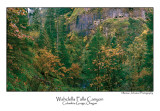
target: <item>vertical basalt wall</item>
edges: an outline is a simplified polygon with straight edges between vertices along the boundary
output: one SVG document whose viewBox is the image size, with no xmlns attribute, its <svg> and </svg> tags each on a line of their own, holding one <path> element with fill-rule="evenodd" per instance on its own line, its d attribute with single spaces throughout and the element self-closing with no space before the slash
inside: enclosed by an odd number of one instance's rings
<svg viewBox="0 0 160 111">
<path fill-rule="evenodd" d="M 145 19 L 145 9 L 141 8 L 84 8 L 84 13 L 80 14 L 77 14 L 77 15 L 76 19 L 69 24 L 69 29 L 72 31 L 76 32 L 81 36 L 89 35 L 91 31 L 92 30 L 93 30 L 101 23 L 105 20 L 111 18 L 123 18 L 121 19 L 126 18 L 133 17 L 137 18 L 135 17 L 140 17 L 144 19 Z"/>
</svg>

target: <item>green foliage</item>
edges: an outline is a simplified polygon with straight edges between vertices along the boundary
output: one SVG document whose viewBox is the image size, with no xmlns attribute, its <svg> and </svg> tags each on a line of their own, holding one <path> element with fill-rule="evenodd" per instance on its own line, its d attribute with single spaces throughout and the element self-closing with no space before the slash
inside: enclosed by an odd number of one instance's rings
<svg viewBox="0 0 160 111">
<path fill-rule="evenodd" d="M 53 54 L 55 50 L 54 44 L 55 46 L 54 42 L 55 43 L 57 35 L 57 33 L 55 25 L 56 24 L 55 21 L 56 18 L 55 13 L 55 9 L 53 8 L 48 8 L 47 11 L 46 17 L 45 28 L 49 37 L 49 38 L 51 45 L 51 50 Z"/>
<path fill-rule="evenodd" d="M 65 67 L 69 68 L 71 65 L 69 55 L 66 48 L 63 40 L 62 39 L 59 47 L 59 52 L 58 53 L 61 60 L 61 64 L 62 62 L 65 66 Z"/>
<path fill-rule="evenodd" d="M 82 72 L 85 74 L 86 74 L 87 77 L 91 77 L 89 78 L 92 79 L 98 75 L 100 75 L 102 73 L 99 67 L 100 67 L 99 65 L 101 61 L 102 57 L 101 57 L 102 55 L 101 50 L 101 46 L 105 44 L 105 39 L 101 34 L 99 30 L 96 31 L 98 32 L 94 35 L 87 47 L 87 51 L 86 53 L 88 54 L 84 55 L 84 59 L 85 58 L 82 68 L 83 68 Z"/>
<path fill-rule="evenodd" d="M 75 19 L 76 21 L 77 16 L 81 14 L 85 11 L 83 8 L 74 8 L 72 15 L 68 18 L 67 23 L 70 23 L 74 21 Z"/>
<path fill-rule="evenodd" d="M 82 51 L 84 46 L 83 39 L 84 38 L 79 38 L 77 34 L 75 32 L 71 32 L 67 35 L 66 42 L 66 48 L 68 52 L 68 53 L 70 56 L 70 62 L 72 63 L 76 63 L 80 61 L 81 59 Z"/>
<path fill-rule="evenodd" d="M 146 23 L 150 30 L 148 31 L 147 36 L 147 40 L 146 38 L 147 44 L 147 52 L 146 57 L 147 55 L 146 60 L 146 66 L 152 70 L 153 70 L 153 10 L 151 10 L 146 14 L 147 18 L 147 22 Z"/>
<path fill-rule="evenodd" d="M 40 9 L 38 8 L 36 8 L 33 14 L 33 22 L 32 26 L 34 30 L 40 30 L 40 28 L 42 24 L 41 25 L 42 22 L 40 13 Z"/>
<path fill-rule="evenodd" d="M 67 26 L 72 27 L 80 22 L 75 20 L 83 14 L 93 16 L 94 19 L 99 18 L 99 19 L 103 18 L 103 12 L 110 9 L 108 8 L 91 8 L 87 9 L 83 8 L 34 8 L 33 17 L 33 21 L 29 27 L 26 8 L 7 8 L 7 91 L 153 91 L 153 11 L 150 7 L 146 12 L 146 21 L 145 19 L 133 17 L 133 12 L 134 8 L 126 8 L 131 18 L 108 18 L 100 21 L 99 25 L 93 26 L 92 30 L 87 29 L 82 31 L 92 32 L 83 37 L 79 35 L 77 30 L 69 30 Z"/>
</svg>

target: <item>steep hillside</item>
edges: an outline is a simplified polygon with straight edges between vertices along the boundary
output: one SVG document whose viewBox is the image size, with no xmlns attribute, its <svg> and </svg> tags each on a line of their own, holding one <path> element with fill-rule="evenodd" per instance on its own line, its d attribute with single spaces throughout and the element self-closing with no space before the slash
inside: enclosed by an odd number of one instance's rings
<svg viewBox="0 0 160 111">
<path fill-rule="evenodd" d="M 67 17 L 67 22 L 71 31 L 73 31 L 77 32 L 82 36 L 89 35 L 92 29 L 93 31 L 97 26 L 105 21 L 105 20 L 113 18 L 121 18 L 123 19 L 131 17 L 132 18 L 140 18 L 145 19 L 145 15 L 146 9 L 144 8 L 75 8 L 72 14 L 68 19 Z"/>
<path fill-rule="evenodd" d="M 153 91 L 153 8 L 130 8 L 7 8 L 7 91 Z"/>
</svg>

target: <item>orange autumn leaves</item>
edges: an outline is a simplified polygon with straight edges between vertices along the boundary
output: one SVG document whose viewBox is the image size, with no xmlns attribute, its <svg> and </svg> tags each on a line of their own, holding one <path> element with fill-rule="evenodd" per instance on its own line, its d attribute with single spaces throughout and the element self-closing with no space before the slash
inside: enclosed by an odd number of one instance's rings
<svg viewBox="0 0 160 111">
<path fill-rule="evenodd" d="M 10 22 L 14 23 L 18 23 L 19 21 L 19 17 L 18 16 L 22 15 L 22 16 L 27 14 L 27 12 L 23 9 L 25 8 L 7 8 L 7 20 Z"/>
<path fill-rule="evenodd" d="M 44 73 L 46 77 L 47 76 L 49 75 L 47 74 L 51 74 L 55 77 L 61 77 L 60 79 L 67 77 L 68 79 L 72 79 L 80 77 L 79 74 L 79 69 L 80 69 L 78 64 L 73 63 L 71 67 L 67 69 L 64 65 L 65 64 L 60 63 L 60 61 L 59 57 L 52 54 L 51 51 L 47 51 L 47 49 L 45 48 L 43 49 L 39 49 L 41 50 L 37 51 L 35 58 L 35 64 L 34 64 L 37 69 L 39 69 L 39 71 Z"/>
<path fill-rule="evenodd" d="M 90 85 L 90 87 L 96 88 L 96 90 L 100 90 L 100 88 L 102 88 L 105 83 L 109 84 L 108 87 L 109 87 L 111 83 L 111 79 L 110 74 L 112 71 L 113 70 L 118 70 L 118 68 L 120 68 L 118 63 L 120 59 L 123 59 L 124 52 L 122 48 L 120 48 L 122 47 L 118 45 L 114 48 L 109 47 L 101 46 L 101 50 L 102 51 L 98 52 L 99 56 L 98 58 L 92 61 L 92 64 L 96 65 L 98 68 L 99 69 L 94 69 L 94 71 L 97 71 L 97 76 L 91 81 L 93 81 Z M 100 72 L 98 71 L 103 70 L 104 70 L 104 74 L 105 73 L 103 76 L 99 74 Z"/>
<path fill-rule="evenodd" d="M 67 70 L 71 73 L 69 73 L 69 78 L 74 79 L 75 78 L 79 78 L 80 77 L 79 72 L 80 74 L 80 69 L 79 71 L 80 68 L 78 64 L 73 63 L 71 67 L 72 68 L 70 68 Z"/>
<path fill-rule="evenodd" d="M 60 63 L 60 58 L 59 60 L 58 56 L 54 56 L 52 53 L 47 51 L 45 47 L 44 49 L 40 49 L 37 53 L 35 57 L 35 64 L 36 68 L 37 68 L 42 72 L 46 75 L 44 76 L 46 76 L 50 73 L 58 74 L 58 69 L 57 71 L 56 67 L 61 66 L 63 65 Z"/>
<path fill-rule="evenodd" d="M 20 31 L 18 26 L 17 25 L 18 23 L 20 27 L 24 29 L 26 29 L 26 27 L 24 27 L 21 23 L 20 25 L 19 17 L 22 16 L 26 16 L 27 13 L 25 9 L 24 11 L 24 8 L 7 8 L 7 36 L 10 37 L 16 37 L 20 39 L 25 38 L 31 38 L 32 40 L 31 36 L 29 36 L 25 34 L 24 34 Z"/>
<path fill-rule="evenodd" d="M 104 52 L 107 57 L 109 57 L 118 56 L 123 54 L 123 50 L 119 44 L 116 48 L 111 48 L 107 47 L 107 48 L 103 46 L 101 48 L 102 52 Z"/>
</svg>

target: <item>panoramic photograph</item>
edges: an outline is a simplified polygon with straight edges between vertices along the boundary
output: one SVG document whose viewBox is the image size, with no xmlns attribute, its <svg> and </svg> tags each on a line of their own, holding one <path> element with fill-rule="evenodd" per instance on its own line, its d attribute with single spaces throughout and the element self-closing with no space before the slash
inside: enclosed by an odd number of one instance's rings
<svg viewBox="0 0 160 111">
<path fill-rule="evenodd" d="M 85 7 L 81 8 L 75 7 L 61 7 L 8 7 L 6 10 L 6 23 L 7 29 L 6 33 L 7 37 L 7 77 L 6 90 L 9 92 L 36 92 L 34 91 L 43 92 L 70 92 L 74 91 L 83 92 L 119 92 L 130 91 L 128 92 L 137 91 L 153 91 L 153 31 L 153 15 L 154 11 L 152 7 L 145 8 L 137 7 L 106 7 L 102 8 L 96 7 Z"/>
</svg>

